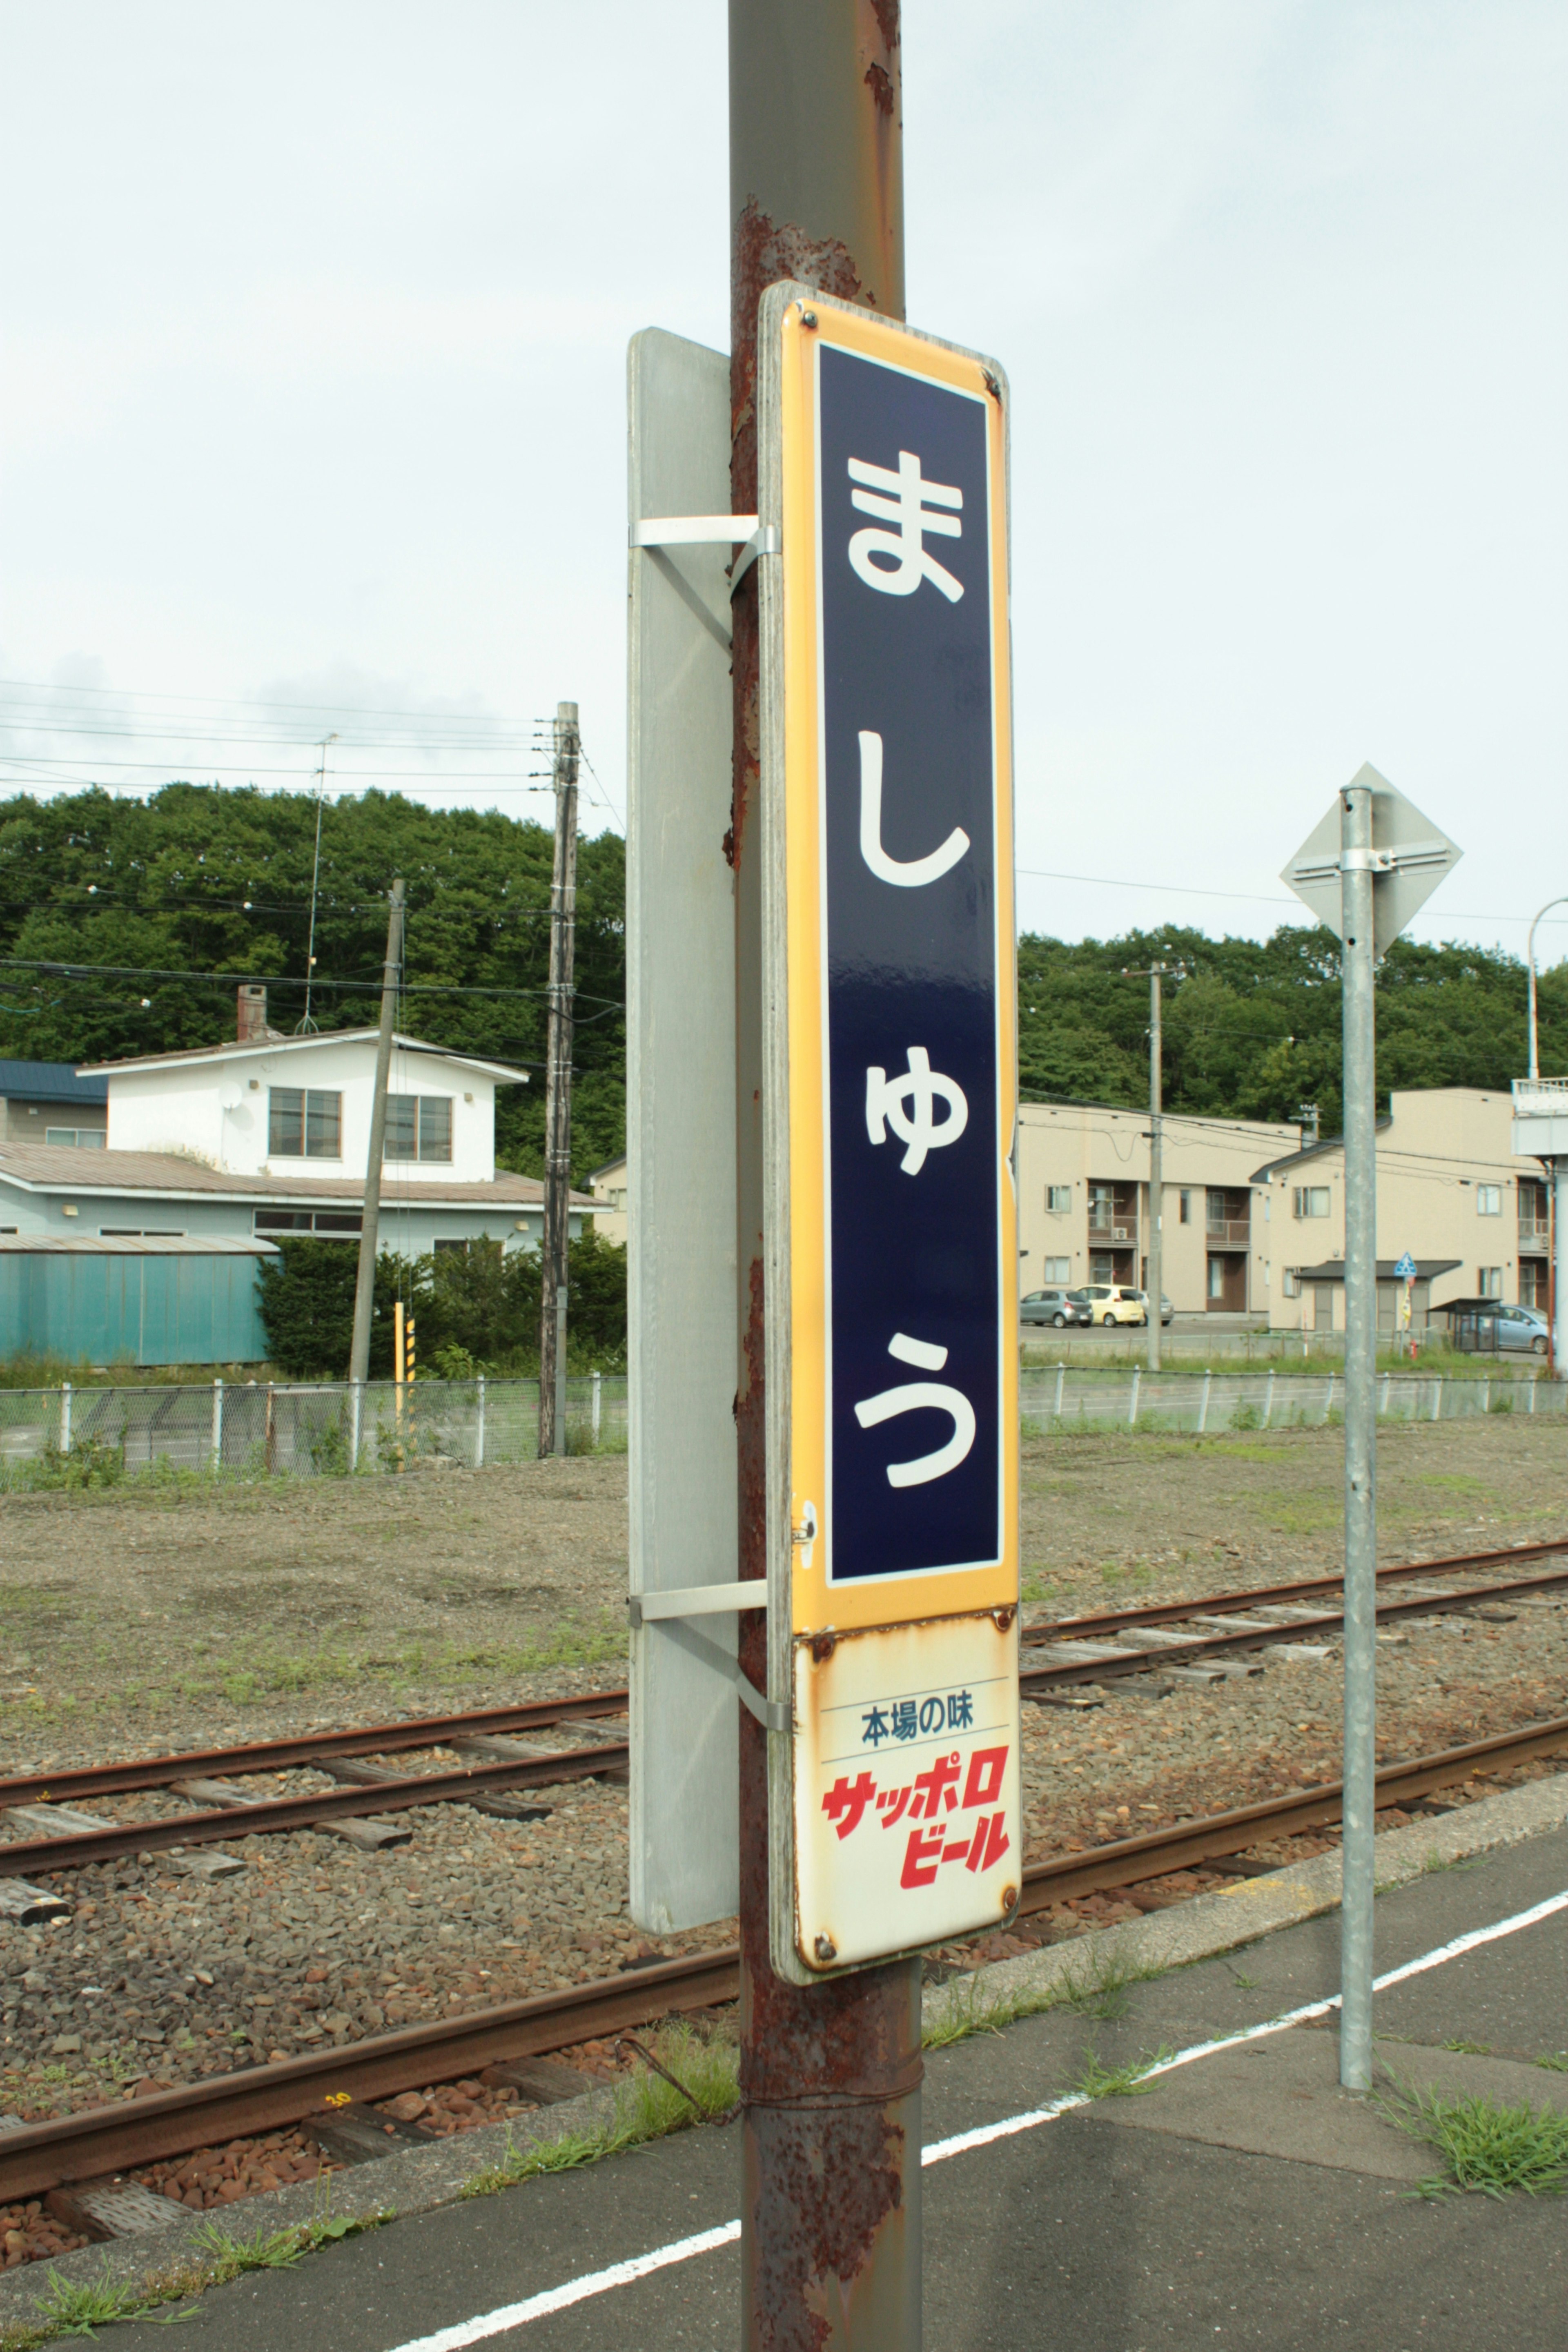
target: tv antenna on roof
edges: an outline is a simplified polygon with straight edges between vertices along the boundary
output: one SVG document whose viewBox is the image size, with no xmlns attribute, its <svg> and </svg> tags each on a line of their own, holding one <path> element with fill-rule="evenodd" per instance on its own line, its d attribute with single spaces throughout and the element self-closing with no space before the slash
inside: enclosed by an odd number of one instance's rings
<svg viewBox="0 0 1568 2352">
<path fill-rule="evenodd" d="M 318 1025 L 311 1016 L 310 1003 L 315 959 L 314 947 L 324 784 L 328 746 L 339 738 L 335 730 L 322 740 L 317 773 L 315 833 L 304 1010 L 294 1034 L 315 1033 Z"/>
</svg>

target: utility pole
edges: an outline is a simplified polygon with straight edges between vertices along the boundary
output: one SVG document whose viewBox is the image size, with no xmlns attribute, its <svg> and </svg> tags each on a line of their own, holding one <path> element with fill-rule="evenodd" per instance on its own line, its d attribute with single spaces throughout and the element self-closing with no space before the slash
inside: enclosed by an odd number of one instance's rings
<svg viewBox="0 0 1568 2352">
<path fill-rule="evenodd" d="M 1151 1119 L 1149 1275 L 1148 1369 L 1154 1373 L 1161 1370 L 1163 1295 L 1163 1045 L 1161 982 L 1164 967 L 1157 965 L 1150 970 L 1151 1006 L 1150 1040 L 1150 1114 Z"/>
<path fill-rule="evenodd" d="M 577 797 L 580 743 L 577 703 L 562 700 L 554 721 L 552 771 L 556 806 L 552 890 L 543 1223 L 541 1255 L 542 1279 L 539 1406 L 539 1455 L 565 1454 L 566 1298 L 569 1262 L 572 1067 Z"/>
<path fill-rule="evenodd" d="M 1147 1366 L 1152 1373 L 1162 1369 L 1163 1246 L 1163 1044 L 1161 981 L 1167 968 L 1157 964 L 1147 969 L 1150 984 L 1150 1130 L 1149 1237 L 1146 1294 L 1148 1300 Z M 1123 967 L 1123 976 L 1139 976 L 1131 969 Z"/>
<path fill-rule="evenodd" d="M 1358 780 L 1341 793 L 1341 845 L 1343 1112 L 1345 1186 L 1344 1629 L 1341 2080 L 1345 2088 L 1365 2093 L 1371 2088 L 1375 1791 L 1375 1339 L 1376 1336 L 1374 948 L 1372 788 Z"/>
<path fill-rule="evenodd" d="M 353 1384 L 367 1381 L 375 1270 L 386 1109 L 396 1003 L 401 975 L 404 940 L 405 883 L 400 877 L 392 883 L 363 1211 L 349 1376 Z"/>
<path fill-rule="evenodd" d="M 838 2352 L 917 2352 L 921 2340 L 921 1978 L 918 1958 L 797 1988 L 776 1975 L 770 1961 L 767 1738 L 749 1710 L 740 1713 L 740 1853 L 742 2340 L 747 2352 L 816 2352 L 829 2337 Z M 770 284 L 787 278 L 901 320 L 904 301 L 899 0 L 730 0 L 732 514 L 758 511 L 757 341 L 759 299 Z M 752 564 L 732 596 L 733 793 L 727 852 L 734 872 L 736 903 L 739 1579 L 767 1575 L 763 1284 L 763 1003 L 760 793 L 758 565 Z M 740 1612 L 739 1663 L 759 1692 L 767 1689 L 765 1612 Z"/>
</svg>

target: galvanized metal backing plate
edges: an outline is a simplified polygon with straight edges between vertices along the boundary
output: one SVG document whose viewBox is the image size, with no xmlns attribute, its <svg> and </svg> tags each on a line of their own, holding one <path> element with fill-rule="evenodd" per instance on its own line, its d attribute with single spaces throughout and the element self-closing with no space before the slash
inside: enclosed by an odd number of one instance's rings
<svg viewBox="0 0 1568 2352">
<path fill-rule="evenodd" d="M 730 821 L 731 711 L 727 543 L 630 550 L 627 916 L 630 1582 L 633 1594 L 734 1580 L 737 1571 L 734 922 L 731 875 L 722 847 Z M 737 1907 L 737 1698 L 721 1664 L 735 1657 L 734 1615 L 643 1622 L 630 1637 L 632 1916 L 652 1932 L 671 1933 L 731 1916 Z M 729 513 L 729 357 L 652 329 L 635 337 L 629 351 L 629 520 Z"/>
</svg>

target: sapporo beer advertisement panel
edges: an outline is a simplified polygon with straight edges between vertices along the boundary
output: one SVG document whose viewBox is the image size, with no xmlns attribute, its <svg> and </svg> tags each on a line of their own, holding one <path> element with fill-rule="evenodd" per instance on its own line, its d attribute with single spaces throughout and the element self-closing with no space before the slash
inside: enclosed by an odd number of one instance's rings
<svg viewBox="0 0 1568 2352">
<path fill-rule="evenodd" d="M 782 533 L 763 576 L 763 749 L 770 1030 L 766 1118 L 769 1184 L 770 1695 L 789 1706 L 793 1728 L 771 1743 L 774 1964 L 800 1977 L 852 1967 L 998 1922 L 1016 1906 L 1021 1870 L 1017 1706 L 1016 1063 L 1005 383 L 995 364 L 850 307 L 784 286 L 763 298 L 762 520 Z"/>
</svg>

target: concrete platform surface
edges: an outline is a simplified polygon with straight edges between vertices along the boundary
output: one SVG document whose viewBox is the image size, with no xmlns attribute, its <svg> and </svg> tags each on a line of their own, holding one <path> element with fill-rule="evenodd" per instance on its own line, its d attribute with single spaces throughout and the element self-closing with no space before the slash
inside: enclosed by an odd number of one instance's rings
<svg viewBox="0 0 1568 2352">
<path fill-rule="evenodd" d="M 1338 1981 L 1338 1918 L 1310 1917 L 1243 1948 L 1140 1982 L 1085 1981 L 1068 2006 L 931 2054 L 924 2104 L 925 2143 L 995 2125 L 1071 2093 L 1090 2062 L 1121 2067 L 1164 2050 L 1201 2052 L 1136 2096 L 1106 2098 L 926 2167 L 923 2179 L 927 2352 L 1014 2352 L 1038 2345 L 1086 2352 L 1173 2352 L 1200 2345 L 1362 2352 L 1563 2352 L 1568 2344 L 1568 2200 L 1412 2195 L 1440 2161 L 1368 2105 L 1339 2094 L 1333 2018 L 1210 2051 L 1205 2046 L 1332 1993 Z M 182 2335 L 201 2352 L 454 2352 L 472 2343 L 526 2352 L 601 2352 L 605 2346 L 726 2352 L 738 2343 L 739 2246 L 729 2241 L 574 2303 L 556 2293 L 732 2222 L 738 2210 L 739 2132 L 704 2128 L 593 2168 L 410 2218 L 330 2249 L 293 2270 L 257 2274 L 206 2294 Z M 1377 1999 L 1378 2061 L 1408 2084 L 1568 2106 L 1568 2076 L 1540 2064 L 1568 2046 L 1568 1911 L 1562 1910 L 1406 1978 Z M 1383 1895 L 1377 1906 L 1378 1969 L 1398 1969 L 1568 1891 L 1568 1829 L 1557 1828 L 1458 1868 L 1433 1870 Z M 99 2331 L 105 2347 L 146 2342 L 129 2325 Z M 493 2315 L 534 2298 L 535 2312 L 506 2325 Z"/>
</svg>

